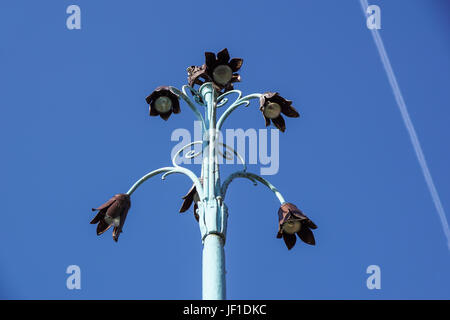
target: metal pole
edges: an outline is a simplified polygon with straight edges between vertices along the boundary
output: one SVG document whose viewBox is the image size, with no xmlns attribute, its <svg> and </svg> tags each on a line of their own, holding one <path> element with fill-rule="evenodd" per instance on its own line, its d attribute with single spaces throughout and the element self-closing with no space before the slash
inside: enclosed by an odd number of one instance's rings
<svg viewBox="0 0 450 320">
<path fill-rule="evenodd" d="M 208 234 L 204 240 L 203 255 L 202 286 L 202 296 L 204 300 L 221 300 L 226 299 L 225 270 L 225 259 L 223 238 L 215 234 Z M 208 212 L 205 214 L 210 214 L 213 212 Z"/>
<path fill-rule="evenodd" d="M 225 235 L 221 232 L 224 230 L 223 225 L 222 211 L 218 199 L 221 192 L 216 184 L 219 174 L 216 158 L 216 94 L 214 89 L 212 83 L 207 83 L 200 88 L 200 93 L 207 104 L 206 112 L 208 134 L 203 135 L 204 142 L 207 142 L 207 150 L 204 149 L 204 156 L 208 159 L 202 163 L 208 167 L 203 170 L 206 201 L 204 208 L 203 220 L 206 226 L 207 233 L 203 236 L 202 275 L 202 295 L 204 300 L 221 300 L 226 298 L 224 241 Z"/>
</svg>

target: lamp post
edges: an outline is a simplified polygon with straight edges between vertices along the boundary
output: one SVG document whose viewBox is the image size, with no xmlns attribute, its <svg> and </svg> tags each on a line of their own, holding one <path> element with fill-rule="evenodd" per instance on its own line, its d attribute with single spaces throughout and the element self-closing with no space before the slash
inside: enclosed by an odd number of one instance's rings
<svg viewBox="0 0 450 320">
<path fill-rule="evenodd" d="M 221 183 L 218 156 L 228 157 L 230 153 L 219 148 L 218 134 L 224 122 L 233 111 L 240 106 L 248 106 L 252 100 L 258 100 L 267 126 L 272 122 L 280 131 L 285 131 L 285 123 L 281 113 L 289 117 L 299 117 L 297 111 L 291 106 L 291 102 L 272 92 L 251 94 L 243 97 L 241 91 L 233 89 L 233 83 L 240 81 L 240 75 L 236 73 L 242 65 L 242 59 L 230 59 L 226 48 L 215 55 L 209 52 L 205 53 L 205 65 L 188 67 L 188 85 L 184 85 L 181 90 L 170 86 L 157 87 L 146 99 L 150 107 L 150 115 L 167 120 L 171 114 L 180 112 L 179 99 L 184 100 L 202 124 L 202 140 L 190 143 L 178 150 L 172 159 L 172 166 L 160 168 L 150 172 L 137 181 L 126 193 L 117 195 L 95 210 L 99 211 L 90 223 L 98 223 L 97 234 L 101 234 L 114 225 L 113 237 L 116 242 L 120 234 L 130 205 L 130 197 L 142 183 L 154 176 L 162 173 L 162 179 L 171 174 L 176 173 L 184 174 L 192 180 L 195 191 L 195 197 L 190 196 L 189 201 L 195 202 L 194 213 L 198 220 L 203 244 L 202 265 L 202 298 L 209 300 L 218 300 L 226 298 L 224 245 L 226 240 L 228 210 L 224 201 L 229 184 L 236 178 L 245 178 L 251 180 L 255 185 L 260 182 L 271 190 L 280 202 L 281 206 L 278 212 L 279 222 L 278 238 L 283 238 L 288 248 L 291 249 L 295 243 L 295 233 L 307 244 L 315 244 L 311 230 L 317 227 L 295 205 L 286 202 L 282 195 L 270 182 L 258 175 L 248 172 L 242 156 L 229 146 L 222 144 L 225 149 L 231 151 L 242 163 L 243 169 L 232 174 Z M 181 153 L 196 144 L 202 144 L 201 152 L 190 151 L 184 156 L 191 158 L 203 155 L 200 178 L 192 171 L 177 164 L 177 158 Z M 228 105 L 226 109 L 217 120 L 217 110 Z M 184 205 L 180 212 L 186 211 L 190 204 Z M 234 101 L 229 100 L 231 95 L 238 95 Z M 203 116 L 198 108 L 204 108 Z M 196 84 L 199 88 L 195 89 Z"/>
</svg>

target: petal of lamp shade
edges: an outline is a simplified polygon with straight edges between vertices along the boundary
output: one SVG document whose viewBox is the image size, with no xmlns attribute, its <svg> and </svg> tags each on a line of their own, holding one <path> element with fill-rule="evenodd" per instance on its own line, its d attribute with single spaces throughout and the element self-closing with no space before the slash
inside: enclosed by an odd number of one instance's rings
<svg viewBox="0 0 450 320">
<path fill-rule="evenodd" d="M 290 250 L 294 247 L 294 246 L 296 242 L 296 238 L 295 234 L 291 234 L 283 233 L 283 239 L 289 251 Z"/>
<path fill-rule="evenodd" d="M 310 228 L 307 226 L 303 226 L 297 233 L 297 234 L 302 241 L 310 245 L 315 245 L 315 240 L 314 235 Z"/>
<path fill-rule="evenodd" d="M 192 186 L 185 196 L 182 197 L 184 200 L 181 207 L 179 211 L 181 213 L 186 212 L 191 206 L 193 202 L 194 204 L 194 216 L 198 223 L 199 217 L 197 213 L 198 206 L 197 203 L 200 200 L 197 192 L 195 184 L 192 185 Z M 200 177 L 199 179 L 201 183 L 203 183 L 203 179 Z"/>
</svg>

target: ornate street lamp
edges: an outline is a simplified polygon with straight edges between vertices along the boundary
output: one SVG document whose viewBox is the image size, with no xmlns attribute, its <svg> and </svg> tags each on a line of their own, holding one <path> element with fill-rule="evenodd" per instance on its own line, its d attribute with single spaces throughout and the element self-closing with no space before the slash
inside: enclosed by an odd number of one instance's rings
<svg viewBox="0 0 450 320">
<path fill-rule="evenodd" d="M 251 94 L 243 97 L 241 91 L 233 89 L 233 84 L 240 81 L 240 76 L 237 72 L 241 68 L 243 60 L 238 58 L 230 59 L 227 48 L 216 54 L 209 52 L 205 52 L 205 63 L 200 66 L 192 66 L 188 68 L 188 85 L 184 85 L 181 90 L 171 86 L 162 86 L 157 88 L 146 98 L 151 116 L 159 116 L 166 121 L 171 114 L 180 112 L 179 99 L 183 99 L 194 113 L 202 125 L 202 140 L 190 143 L 181 148 L 172 159 L 172 166 L 164 167 L 150 172 L 137 181 L 125 194 L 118 194 L 95 210 L 99 211 L 90 223 L 97 224 L 97 234 L 100 235 L 113 226 L 113 238 L 116 242 L 122 230 L 131 203 L 129 198 L 143 182 L 156 175 L 163 174 L 162 178 L 174 173 L 184 174 L 192 180 L 193 186 L 184 197 L 180 212 L 186 212 L 194 202 L 194 216 L 199 224 L 203 246 L 202 294 L 204 299 L 225 299 L 225 271 L 224 246 L 226 238 L 228 211 L 225 201 L 226 192 L 231 182 L 237 178 L 245 178 L 251 180 L 255 185 L 260 182 L 271 190 L 282 204 L 278 212 L 278 229 L 277 238 L 283 238 L 289 250 L 295 245 L 296 235 L 307 244 L 314 245 L 315 239 L 311 230 L 318 227 L 294 205 L 286 202 L 282 195 L 270 182 L 256 174 L 248 172 L 242 157 L 235 150 L 224 144 L 220 144 L 232 153 L 242 162 L 243 169 L 232 174 L 221 183 L 218 159 L 219 154 L 225 157 L 230 155 L 228 151 L 222 152 L 218 145 L 218 134 L 224 122 L 233 111 L 240 106 L 249 106 L 251 99 L 259 99 L 261 111 L 268 127 L 271 121 L 279 130 L 284 132 L 286 128 L 282 114 L 288 117 L 299 117 L 298 113 L 292 106 L 292 101 L 286 100 L 277 93 L 271 92 Z M 176 159 L 185 150 L 197 144 L 202 144 L 202 150 L 196 153 L 190 150 L 184 157 L 192 158 L 201 155 L 203 159 L 200 178 L 191 170 L 177 164 Z M 217 110 L 228 105 L 226 109 L 217 120 Z M 238 96 L 232 103 L 228 98 L 233 94 Z M 206 109 L 204 115 L 199 111 L 199 107 Z"/>
</svg>

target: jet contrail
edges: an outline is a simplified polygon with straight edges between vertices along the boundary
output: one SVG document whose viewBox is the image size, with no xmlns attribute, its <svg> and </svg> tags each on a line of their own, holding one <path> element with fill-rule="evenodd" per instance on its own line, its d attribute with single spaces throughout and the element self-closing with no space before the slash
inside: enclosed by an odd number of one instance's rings
<svg viewBox="0 0 450 320">
<path fill-rule="evenodd" d="M 419 163 L 427 185 L 433 201 L 441 222 L 444 233 L 447 239 L 447 246 L 450 251 L 450 232 L 448 223 L 445 212 L 436 188 L 435 186 L 419 141 L 402 95 L 392 68 L 382 40 L 377 29 L 370 29 L 385 70 L 399 109 L 413 146 Z M 368 4 L 367 0 L 359 0 L 365 17 L 367 13 Z"/>
</svg>

